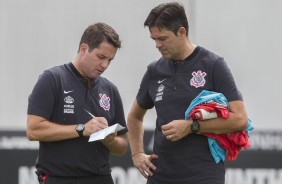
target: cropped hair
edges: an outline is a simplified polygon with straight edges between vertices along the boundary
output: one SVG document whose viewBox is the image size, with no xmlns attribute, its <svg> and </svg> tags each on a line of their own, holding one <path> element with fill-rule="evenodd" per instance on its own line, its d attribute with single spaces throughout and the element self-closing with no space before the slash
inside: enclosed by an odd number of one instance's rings
<svg viewBox="0 0 282 184">
<path fill-rule="evenodd" d="M 177 2 L 171 2 L 167 3 L 163 3 L 159 5 L 152 9 L 144 23 L 145 28 L 148 25 L 149 29 L 153 27 L 157 27 L 161 29 L 165 28 L 166 29 L 173 32 L 176 35 L 180 27 L 184 27 L 186 30 L 186 36 L 188 36 L 188 28 L 189 30 L 188 20 L 186 16 L 185 10 L 182 4 L 181 4 Z"/>
<path fill-rule="evenodd" d="M 119 38 L 119 36 L 113 28 L 105 23 L 99 22 L 100 23 L 93 24 L 87 27 L 82 36 L 81 39 L 79 46 L 83 43 L 88 45 L 89 47 L 89 52 L 92 52 L 94 48 L 98 48 L 101 43 L 105 41 L 111 44 L 116 48 L 120 48 L 121 46 L 121 42 Z"/>
</svg>

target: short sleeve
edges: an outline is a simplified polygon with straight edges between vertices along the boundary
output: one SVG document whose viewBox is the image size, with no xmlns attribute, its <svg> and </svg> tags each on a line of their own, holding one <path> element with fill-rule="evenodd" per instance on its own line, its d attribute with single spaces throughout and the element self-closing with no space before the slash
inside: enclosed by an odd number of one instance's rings
<svg viewBox="0 0 282 184">
<path fill-rule="evenodd" d="M 145 109 L 150 109 L 154 107 L 154 104 L 152 98 L 151 99 L 149 91 L 150 81 L 149 68 L 148 66 L 147 70 L 142 79 L 138 93 L 136 99 L 140 107 L 144 108 Z"/>
<path fill-rule="evenodd" d="M 215 87 L 215 91 L 224 94 L 228 101 L 243 100 L 243 98 L 240 92 L 237 87 L 233 76 L 230 69 L 229 68 L 223 58 L 219 58 L 215 64 L 213 70 L 213 82 Z"/>
<path fill-rule="evenodd" d="M 44 71 L 39 77 L 28 99 L 28 105 L 27 114 L 30 115 L 36 115 L 47 119 L 50 120 L 52 115 L 56 99 L 56 92 L 55 94 L 56 89 L 54 88 L 56 88 L 53 75 L 48 71 Z"/>
</svg>

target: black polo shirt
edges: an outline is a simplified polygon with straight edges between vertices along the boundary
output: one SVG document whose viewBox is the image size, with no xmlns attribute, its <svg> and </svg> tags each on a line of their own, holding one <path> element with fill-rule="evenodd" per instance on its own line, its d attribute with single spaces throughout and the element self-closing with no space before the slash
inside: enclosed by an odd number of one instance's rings
<svg viewBox="0 0 282 184">
<path fill-rule="evenodd" d="M 142 80 L 139 91 L 137 95 L 137 101 L 140 106 L 145 109 L 150 109 L 155 107 L 157 116 L 154 138 L 154 153 L 158 155 L 158 159 L 154 162 L 157 168 L 153 176 L 149 178 L 149 184 L 186 184 L 190 183 L 205 184 L 224 184 L 225 171 L 223 162 L 216 164 L 211 155 L 206 137 L 201 135 L 195 135 L 191 134 L 180 140 L 175 142 L 168 141 L 161 131 L 161 126 L 175 120 L 185 119 L 185 112 L 192 100 L 203 90 L 213 91 L 223 93 L 229 101 L 242 100 L 242 97 L 236 86 L 232 75 L 224 59 L 205 49 L 198 46 L 195 50 L 189 57 L 182 61 L 174 61 L 162 58 L 150 64 Z"/>
<path fill-rule="evenodd" d="M 84 108 L 88 110 L 97 117 L 105 117 L 110 125 L 118 123 L 125 127 L 126 125 L 121 97 L 116 86 L 105 78 L 99 77 L 93 81 L 91 88 L 88 88 L 87 80 L 83 78 L 71 63 L 54 67 L 45 71 L 40 76 L 29 97 L 28 110 L 27 114 L 40 116 L 52 122 L 64 125 L 83 124 L 93 118 L 83 110 Z M 40 142 L 39 155 L 37 166 L 51 175 L 58 176 L 77 176 L 100 175 L 105 175 L 110 174 L 109 151 L 100 141 L 88 142 L 88 137 L 79 137 L 73 139 L 51 142 Z M 123 135 L 128 129 L 118 132 Z"/>
</svg>

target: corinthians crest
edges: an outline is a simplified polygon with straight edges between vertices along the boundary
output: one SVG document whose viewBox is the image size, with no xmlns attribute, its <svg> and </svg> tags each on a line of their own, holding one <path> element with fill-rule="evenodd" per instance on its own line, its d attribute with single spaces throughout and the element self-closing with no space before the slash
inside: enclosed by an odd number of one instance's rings
<svg viewBox="0 0 282 184">
<path fill-rule="evenodd" d="M 196 71 L 198 72 L 193 72 L 192 75 L 193 76 L 191 80 L 190 81 L 190 85 L 196 87 L 196 88 L 201 87 L 205 85 L 205 81 L 206 82 L 204 77 L 207 75 L 206 73 L 201 71 L 201 70 Z"/>
<path fill-rule="evenodd" d="M 108 95 L 105 94 L 99 94 L 100 98 L 99 102 L 101 107 L 105 110 L 109 111 L 110 107 L 110 98 L 106 96 Z"/>
</svg>

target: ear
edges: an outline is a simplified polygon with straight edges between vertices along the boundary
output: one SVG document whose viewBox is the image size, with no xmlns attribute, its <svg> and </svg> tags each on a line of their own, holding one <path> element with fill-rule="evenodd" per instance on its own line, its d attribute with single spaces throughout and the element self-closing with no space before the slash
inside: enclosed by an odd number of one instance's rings
<svg viewBox="0 0 282 184">
<path fill-rule="evenodd" d="M 186 37 L 186 31 L 187 31 L 184 27 L 180 27 L 177 33 L 178 36 L 181 37 Z"/>
<path fill-rule="evenodd" d="M 81 53 L 85 53 L 88 52 L 89 48 L 87 44 L 83 43 L 80 45 L 80 51 Z"/>
</svg>

